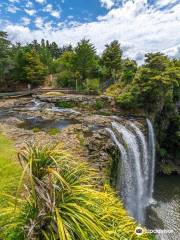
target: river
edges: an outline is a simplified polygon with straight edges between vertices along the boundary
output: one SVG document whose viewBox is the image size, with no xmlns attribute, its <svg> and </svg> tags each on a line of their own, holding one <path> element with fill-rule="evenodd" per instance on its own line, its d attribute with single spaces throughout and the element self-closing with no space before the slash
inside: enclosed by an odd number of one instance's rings
<svg viewBox="0 0 180 240">
<path fill-rule="evenodd" d="M 154 205 L 150 207 L 152 208 L 148 211 L 147 217 L 147 221 L 146 225 L 148 229 L 161 229 L 170 230 L 173 232 L 169 233 L 159 234 L 158 237 L 161 240 L 180 240 L 180 176 L 164 176 L 162 177 L 156 177 L 155 183 L 154 194 L 154 199 L 158 202 Z"/>
</svg>

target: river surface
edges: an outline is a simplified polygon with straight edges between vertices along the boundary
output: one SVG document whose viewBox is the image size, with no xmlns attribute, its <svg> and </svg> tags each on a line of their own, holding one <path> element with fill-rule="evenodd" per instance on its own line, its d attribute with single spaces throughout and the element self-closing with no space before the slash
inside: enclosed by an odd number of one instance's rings
<svg viewBox="0 0 180 240">
<path fill-rule="evenodd" d="M 170 233 L 158 234 L 158 238 L 161 240 L 180 240 L 180 176 L 166 176 L 164 177 L 156 177 L 155 183 L 155 187 L 154 198 L 157 202 L 154 206 L 152 206 L 148 213 L 147 222 L 146 224 L 148 229 L 161 229 L 168 230 L 172 231 Z"/>
</svg>

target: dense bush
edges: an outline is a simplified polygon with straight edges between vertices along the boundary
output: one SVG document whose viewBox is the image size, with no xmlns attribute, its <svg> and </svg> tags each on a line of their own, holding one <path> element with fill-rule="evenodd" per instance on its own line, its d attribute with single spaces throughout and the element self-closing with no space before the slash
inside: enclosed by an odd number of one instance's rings
<svg viewBox="0 0 180 240">
<path fill-rule="evenodd" d="M 62 101 L 58 101 L 56 104 L 56 107 L 63 108 L 72 108 L 76 106 L 77 105 L 73 102 L 67 101 L 60 100 Z"/>
<path fill-rule="evenodd" d="M 92 91 L 99 92 L 100 88 L 99 81 L 99 79 L 87 79 L 85 85 L 85 89 L 88 91 Z"/>
<path fill-rule="evenodd" d="M 56 82 L 58 87 L 61 87 L 64 88 L 62 87 L 69 88 L 67 87 L 71 88 L 75 88 L 75 82 L 73 78 L 72 73 L 68 71 L 63 71 L 57 74 L 56 75 L 56 80 L 57 78 Z"/>
</svg>

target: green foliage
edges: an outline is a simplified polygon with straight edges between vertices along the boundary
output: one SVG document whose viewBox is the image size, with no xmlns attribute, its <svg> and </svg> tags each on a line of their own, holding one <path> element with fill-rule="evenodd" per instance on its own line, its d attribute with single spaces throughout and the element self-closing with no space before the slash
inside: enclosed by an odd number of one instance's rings
<svg viewBox="0 0 180 240">
<path fill-rule="evenodd" d="M 99 111 L 98 114 L 98 115 L 107 116 L 112 116 L 114 114 L 110 111 L 106 111 L 102 110 L 103 111 Z"/>
<path fill-rule="evenodd" d="M 8 194 L 14 193 L 21 174 L 21 169 L 17 163 L 16 160 L 16 153 L 11 141 L 1 134 L 0 135 L 0 171 L 1 175 L 0 182 L 0 193 L 5 192 Z M 5 199 L 7 198 L 0 195 L 0 206 L 8 204 L 7 203 Z"/>
<path fill-rule="evenodd" d="M 140 94 L 139 89 L 136 85 L 134 86 L 128 85 L 124 90 L 117 98 L 117 100 L 116 98 L 118 104 L 125 109 L 131 109 L 136 108 L 142 105 L 141 104 L 139 101 L 141 98 Z"/>
<path fill-rule="evenodd" d="M 96 100 L 96 102 L 94 106 L 95 110 L 99 110 L 103 108 L 104 106 L 104 102 L 100 100 Z"/>
<path fill-rule="evenodd" d="M 99 79 L 87 79 L 85 85 L 86 90 L 88 91 L 92 91 L 99 92 L 100 87 L 99 84 Z"/>
<path fill-rule="evenodd" d="M 58 128 L 52 128 L 48 130 L 48 134 L 53 135 L 51 136 L 56 135 L 60 132 Z"/>
<path fill-rule="evenodd" d="M 42 130 L 40 128 L 36 127 L 35 127 L 31 130 L 35 133 L 40 132 Z"/>
<path fill-rule="evenodd" d="M 9 73 L 11 69 L 13 64 L 10 57 L 10 48 L 11 44 L 9 40 L 7 38 L 7 33 L 5 32 L 0 31 L 0 85 L 1 83 L 5 84 L 5 82 L 4 82 L 6 77 Z"/>
<path fill-rule="evenodd" d="M 96 66 L 96 51 L 94 46 L 90 42 L 90 40 L 88 40 L 84 39 L 80 41 L 74 51 L 73 63 L 73 67 L 75 72 L 79 72 L 82 80 L 82 82 L 91 74 L 93 70 Z"/>
<path fill-rule="evenodd" d="M 107 77 L 112 78 L 115 80 L 117 79 L 119 71 L 121 70 L 122 64 L 122 51 L 120 45 L 118 41 L 114 41 L 107 45 L 106 44 L 106 49 L 104 51 L 102 57 L 102 62 L 105 67 L 106 67 L 107 71 Z"/>
<path fill-rule="evenodd" d="M 124 84 L 122 82 L 118 82 L 114 84 L 113 84 L 106 89 L 106 94 L 107 96 L 111 96 L 115 98 L 115 99 L 119 96 L 120 96 L 124 89 Z"/>
<path fill-rule="evenodd" d="M 126 84 L 131 83 L 134 78 L 138 67 L 137 68 L 137 64 L 136 61 L 128 59 L 124 59 L 126 60 L 122 60 L 122 81 L 126 83 Z"/>
<path fill-rule="evenodd" d="M 0 135 L 0 186 L 0 238 L 8 240 L 8 238 L 4 238 L 3 236 L 2 225 L 3 227 L 6 221 L 7 223 L 9 219 L 8 216 L 2 214 L 2 209 L 4 209 L 7 213 L 9 209 L 9 201 L 13 199 L 13 198 L 9 196 L 11 195 L 15 196 L 16 192 L 16 189 L 20 179 L 20 177 L 22 173 L 21 168 L 18 164 L 16 160 L 16 152 L 11 141 L 1 134 Z M 16 234 L 10 239 L 16 239 L 20 240 L 20 238 L 16 238 Z"/>
<path fill-rule="evenodd" d="M 62 101 L 58 101 L 56 104 L 57 107 L 62 108 L 71 108 L 75 107 L 75 103 L 69 101 L 65 101 L 61 100 Z"/>
<path fill-rule="evenodd" d="M 64 87 L 75 88 L 75 75 L 73 71 L 73 59 L 74 53 L 71 51 L 65 51 L 61 56 L 60 58 L 55 61 L 54 60 L 53 66 L 54 64 L 53 69 L 54 73 L 56 73 L 56 75 L 57 81 L 56 81 L 58 86 L 60 87 Z"/>
<path fill-rule="evenodd" d="M 94 186 L 96 175 L 94 171 L 86 164 L 79 161 L 58 146 L 56 148 L 38 147 L 33 145 L 25 149 L 19 156 L 20 162 L 24 169 L 23 174 L 26 178 L 27 185 L 26 187 L 27 197 L 15 206 L 19 216 L 14 217 L 14 208 L 13 203 L 10 204 L 9 211 L 2 209 L 1 214 L 7 215 L 9 224 L 5 224 L 3 230 L 4 239 L 11 240 L 18 236 L 16 239 L 43 239 L 80 240 L 89 240 L 102 239 L 106 240 L 133 239 L 146 240 L 151 238 L 145 234 L 138 237 L 135 233 L 136 223 L 128 216 L 121 203 L 107 184 L 102 191 L 96 189 Z M 10 210 L 12 207 L 12 213 Z"/>
<path fill-rule="evenodd" d="M 48 69 L 48 73 L 53 73 L 53 59 L 49 50 L 44 46 L 40 48 L 39 53 L 39 57 L 41 62 L 45 67 L 46 65 Z"/>
<path fill-rule="evenodd" d="M 167 150 L 163 148 L 160 148 L 159 151 L 161 157 L 166 157 L 167 155 Z"/>
<path fill-rule="evenodd" d="M 173 172 L 177 172 L 176 165 L 172 162 L 168 162 L 170 163 L 164 163 L 160 164 L 160 170 L 163 174 L 167 175 L 171 175 Z"/>
<path fill-rule="evenodd" d="M 160 127 L 157 132 L 158 134 L 158 140 L 161 147 L 159 151 L 159 156 L 160 154 L 161 159 L 168 161 L 168 160 L 175 161 L 176 159 L 176 163 L 180 157 L 180 144 L 179 146 L 180 140 L 180 134 L 179 136 L 180 128 L 180 114 L 171 110 L 171 112 L 164 109 L 163 116 L 164 117 L 160 116 L 157 119 L 157 123 Z M 165 127 L 166 131 L 161 132 L 163 131 L 161 129 L 165 130 L 164 129 Z M 171 142 L 171 144 L 169 144 L 169 139 Z"/>
<path fill-rule="evenodd" d="M 58 87 L 68 87 L 70 88 L 75 87 L 75 81 L 74 81 L 72 73 L 69 71 L 65 70 L 63 71 L 62 71 L 56 75 L 57 80 L 56 81 Z"/>
<path fill-rule="evenodd" d="M 27 51 L 20 50 L 17 55 L 16 58 L 16 63 L 14 71 L 15 78 L 17 78 L 17 80 L 21 80 L 23 82 L 30 83 L 34 85 L 38 85 L 43 83 L 46 75 L 47 73 L 47 69 L 41 62 L 39 56 L 35 51 L 36 50 L 29 51 L 31 52 Z"/>
</svg>

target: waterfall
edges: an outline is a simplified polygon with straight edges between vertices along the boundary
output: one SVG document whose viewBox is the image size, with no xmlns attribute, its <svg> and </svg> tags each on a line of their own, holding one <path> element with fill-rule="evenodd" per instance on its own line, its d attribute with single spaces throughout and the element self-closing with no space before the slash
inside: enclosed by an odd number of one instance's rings
<svg viewBox="0 0 180 240">
<path fill-rule="evenodd" d="M 149 155 L 150 171 L 149 183 L 150 187 L 149 198 L 149 203 L 153 202 L 154 183 L 155 167 L 155 154 L 156 156 L 155 147 L 155 135 L 153 126 L 150 120 L 149 119 L 145 120 L 147 121 L 148 131 L 148 141 L 149 151 Z"/>
<path fill-rule="evenodd" d="M 145 220 L 145 210 L 146 208 L 152 200 L 154 180 L 155 156 L 155 136 L 152 124 L 147 118 L 148 134 L 147 138 L 138 125 L 131 121 L 126 121 L 125 124 L 120 122 L 121 119 L 115 118 L 112 124 L 112 129 L 107 129 L 112 139 L 117 146 L 121 154 L 118 169 L 117 185 L 116 187 L 130 215 L 134 217 L 138 222 L 143 224 Z"/>
</svg>

